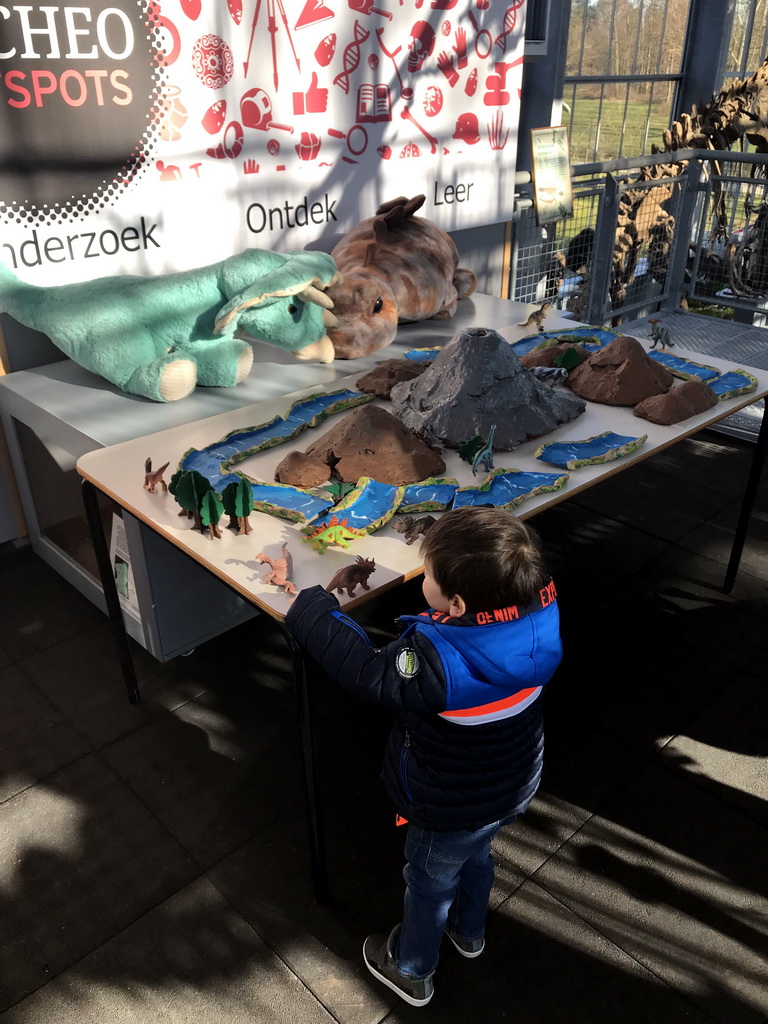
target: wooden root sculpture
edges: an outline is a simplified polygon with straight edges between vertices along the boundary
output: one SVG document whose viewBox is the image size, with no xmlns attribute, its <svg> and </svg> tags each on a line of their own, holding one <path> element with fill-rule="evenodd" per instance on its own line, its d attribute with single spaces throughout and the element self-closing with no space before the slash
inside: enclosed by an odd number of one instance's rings
<svg viewBox="0 0 768 1024">
<path fill-rule="evenodd" d="M 337 324 L 328 331 L 337 358 L 356 358 L 380 349 L 393 341 L 399 323 L 433 319 L 448 319 L 454 315 L 458 300 L 471 294 L 478 282 L 474 273 L 458 266 L 458 252 L 451 237 L 427 219 L 413 216 L 426 200 L 423 194 L 408 200 L 403 196 L 381 205 L 375 216 L 362 221 L 347 234 L 331 253 L 344 279 L 328 288 Z"/>
</svg>

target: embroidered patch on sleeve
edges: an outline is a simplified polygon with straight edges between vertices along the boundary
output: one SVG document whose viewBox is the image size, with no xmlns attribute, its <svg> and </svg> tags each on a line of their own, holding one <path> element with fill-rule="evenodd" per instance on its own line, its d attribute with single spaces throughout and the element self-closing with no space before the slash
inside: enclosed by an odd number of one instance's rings
<svg viewBox="0 0 768 1024">
<path fill-rule="evenodd" d="M 405 679 L 409 679 L 413 678 L 418 674 L 420 666 L 419 660 L 414 649 L 410 648 L 403 648 L 398 654 L 396 658 L 395 665 L 396 670 L 401 677 Z"/>
</svg>

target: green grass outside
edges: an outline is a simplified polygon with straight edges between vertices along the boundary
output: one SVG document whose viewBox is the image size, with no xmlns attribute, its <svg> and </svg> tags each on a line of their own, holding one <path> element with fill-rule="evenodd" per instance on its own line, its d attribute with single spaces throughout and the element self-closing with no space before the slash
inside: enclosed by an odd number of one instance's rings
<svg viewBox="0 0 768 1024">
<path fill-rule="evenodd" d="M 631 100 L 626 106 L 626 120 L 625 124 L 625 100 L 604 98 L 601 106 L 599 99 L 590 99 L 577 94 L 574 106 L 570 139 L 572 163 L 591 162 L 595 160 L 611 159 L 618 156 L 634 156 L 649 153 L 653 143 L 663 148 L 662 134 L 669 126 L 669 105 L 666 101 L 649 106 L 647 100 Z M 564 111 L 564 121 L 568 121 L 568 112 Z"/>
</svg>

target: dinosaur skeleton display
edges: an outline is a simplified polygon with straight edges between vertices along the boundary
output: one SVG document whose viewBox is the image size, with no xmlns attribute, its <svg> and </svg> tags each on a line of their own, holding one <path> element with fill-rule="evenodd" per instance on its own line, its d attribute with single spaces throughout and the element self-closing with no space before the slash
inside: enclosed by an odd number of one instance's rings
<svg viewBox="0 0 768 1024">
<path fill-rule="evenodd" d="M 693 107 L 662 134 L 663 148 L 652 144 L 651 153 L 671 153 L 670 161 L 644 167 L 620 194 L 609 290 L 612 307 L 617 315 L 626 299 L 642 252 L 648 256 L 649 273 L 664 287 L 675 228 L 675 216 L 667 208 L 676 188 L 673 179 L 684 174 L 688 160 L 674 161 L 673 153 L 687 149 L 728 150 L 749 143 L 759 153 L 768 154 L 768 56 L 755 74 L 726 86 L 702 108 Z M 727 284 L 734 297 L 753 297 L 764 294 L 768 288 L 768 192 L 756 206 L 751 191 L 741 195 L 746 223 L 741 231 L 730 232 L 726 198 L 719 177 L 723 172 L 721 161 L 715 160 L 703 171 L 712 175 L 712 229 L 705 244 L 689 243 L 690 257 L 698 257 L 698 278 Z M 567 308 L 577 315 L 586 313 L 593 232 L 588 228 L 575 237 L 580 240 L 580 270 L 584 280 L 568 301 Z M 560 264 L 558 276 L 573 262 L 569 254 L 557 253 L 554 261 Z M 767 177 L 765 164 L 751 166 L 752 179 Z"/>
</svg>

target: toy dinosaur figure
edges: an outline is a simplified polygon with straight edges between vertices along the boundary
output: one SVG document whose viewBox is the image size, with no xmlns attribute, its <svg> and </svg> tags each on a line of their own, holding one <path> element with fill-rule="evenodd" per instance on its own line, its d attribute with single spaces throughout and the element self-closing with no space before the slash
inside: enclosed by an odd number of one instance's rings
<svg viewBox="0 0 768 1024">
<path fill-rule="evenodd" d="M 393 520 L 392 525 L 397 532 L 403 534 L 406 538 L 406 544 L 410 545 L 416 541 L 422 535 L 426 534 L 431 527 L 438 521 L 432 515 L 424 515 L 412 518 L 405 518 L 398 516 Z"/>
<path fill-rule="evenodd" d="M 322 525 L 313 531 L 310 525 L 309 532 L 301 541 L 308 543 L 321 554 L 325 552 L 330 544 L 335 544 L 344 548 L 348 547 L 351 540 L 366 536 L 366 531 L 349 527 L 347 518 L 339 520 L 338 516 L 334 515 Z"/>
<path fill-rule="evenodd" d="M 263 583 L 270 583 L 283 588 L 285 593 L 295 595 L 298 590 L 290 578 L 293 571 L 293 560 L 285 543 L 281 547 L 281 558 L 272 559 L 263 553 L 259 553 L 256 557 L 259 563 L 269 564 L 270 570 L 263 579 Z"/>
<path fill-rule="evenodd" d="M 476 475 L 481 464 L 488 473 L 494 468 L 493 459 L 493 450 L 492 446 L 495 433 L 496 425 L 495 424 L 490 427 L 488 440 L 474 455 L 472 463 L 472 475 Z"/>
<path fill-rule="evenodd" d="M 331 253 L 344 279 L 328 289 L 338 323 L 328 331 L 338 358 L 355 358 L 366 355 L 392 343 L 398 324 L 429 319 L 450 319 L 456 311 L 458 299 L 468 297 L 476 287 L 477 279 L 473 271 L 458 266 L 458 251 L 451 237 L 431 221 L 414 215 L 426 200 L 423 194 L 410 199 L 402 197 L 383 203 L 373 217 L 363 220 L 344 236 Z"/>
<path fill-rule="evenodd" d="M 325 589 L 330 593 L 336 591 L 341 594 L 346 590 L 349 597 L 353 598 L 355 589 L 358 584 L 366 590 L 370 590 L 367 581 L 369 577 L 376 569 L 374 558 L 369 559 L 357 555 L 355 562 L 338 570 Z"/>
<path fill-rule="evenodd" d="M 552 309 L 554 304 L 551 302 L 544 302 L 538 310 L 532 311 L 525 322 L 518 323 L 518 326 L 525 327 L 535 324 L 539 332 L 544 332 L 543 322 L 551 309 Z"/>
<path fill-rule="evenodd" d="M 300 357 L 332 361 L 334 349 L 325 332 L 334 322 L 325 288 L 338 279 L 335 263 L 327 253 L 302 251 L 279 253 L 250 248 L 213 265 L 168 275 L 107 277 L 88 282 L 41 288 L 18 280 L 10 269 L 0 264 L 0 306 L 17 321 L 44 334 L 71 359 L 125 391 L 157 401 L 174 401 L 189 395 L 196 385 L 233 386 L 249 375 L 254 351 L 242 335 L 297 352 Z"/>
<path fill-rule="evenodd" d="M 145 474 L 143 488 L 149 493 L 154 493 L 158 485 L 163 492 L 168 490 L 167 485 L 163 478 L 163 474 L 170 464 L 167 462 L 161 467 L 153 471 L 151 458 L 147 458 L 145 464 Z"/>
<path fill-rule="evenodd" d="M 669 332 L 667 328 L 660 326 L 662 320 L 655 318 L 651 318 L 648 322 L 652 325 L 651 330 L 651 349 L 655 349 L 658 343 L 661 350 L 668 348 L 674 347 L 674 343 L 671 340 Z"/>
</svg>

